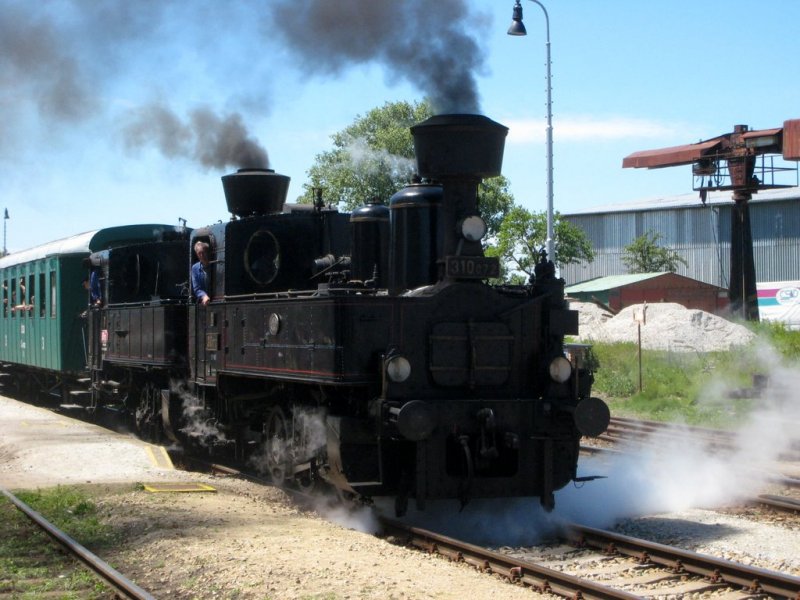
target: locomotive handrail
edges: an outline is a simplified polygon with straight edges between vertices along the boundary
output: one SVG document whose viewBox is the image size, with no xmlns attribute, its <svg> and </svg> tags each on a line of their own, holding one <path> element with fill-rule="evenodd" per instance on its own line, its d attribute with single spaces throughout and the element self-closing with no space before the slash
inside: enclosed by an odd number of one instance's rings
<svg viewBox="0 0 800 600">
<path fill-rule="evenodd" d="M 162 299 L 146 301 L 120 302 L 109 303 L 102 307 L 104 309 L 117 308 L 140 307 L 155 306 L 172 305 L 189 304 L 189 298 L 168 298 L 166 299 Z"/>
<path fill-rule="evenodd" d="M 269 299 L 292 298 L 305 296 L 313 296 L 316 292 L 316 290 L 305 290 L 301 291 L 289 290 L 288 291 L 276 292 L 256 292 L 243 294 L 229 295 L 222 296 L 224 301 L 235 300 L 246 300 Z"/>
<path fill-rule="evenodd" d="M 319 290 L 292 290 L 280 292 L 257 292 L 244 294 L 230 295 L 226 295 L 222 298 L 226 301 L 273 299 L 307 297 L 323 297 L 332 294 L 338 293 L 351 295 L 357 293 L 363 295 L 376 295 L 377 290 L 366 288 L 328 288 L 322 295 Z"/>
</svg>

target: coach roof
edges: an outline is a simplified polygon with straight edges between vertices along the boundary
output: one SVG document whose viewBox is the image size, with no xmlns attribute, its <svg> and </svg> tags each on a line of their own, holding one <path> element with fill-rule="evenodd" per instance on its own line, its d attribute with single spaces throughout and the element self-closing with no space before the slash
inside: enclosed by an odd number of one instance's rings
<svg viewBox="0 0 800 600">
<path fill-rule="evenodd" d="M 112 227 L 82 233 L 17 252 L 12 253 L 0 259 L 0 268 L 6 268 L 53 256 L 72 255 L 82 255 L 112 247 L 133 243 L 152 241 L 157 241 L 163 238 L 165 233 L 181 231 L 179 226 L 157 224 L 141 224 Z"/>
</svg>

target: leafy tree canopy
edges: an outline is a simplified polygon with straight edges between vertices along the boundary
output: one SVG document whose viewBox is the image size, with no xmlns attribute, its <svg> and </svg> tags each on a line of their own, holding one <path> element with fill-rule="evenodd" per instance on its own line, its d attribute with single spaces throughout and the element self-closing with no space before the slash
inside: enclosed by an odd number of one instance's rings
<svg viewBox="0 0 800 600">
<path fill-rule="evenodd" d="M 680 264 L 687 265 L 686 260 L 673 250 L 659 246 L 658 241 L 664 236 L 651 230 L 636 238 L 630 245 L 624 247 L 622 261 L 627 266 L 630 273 L 676 272 Z"/>
<path fill-rule="evenodd" d="M 487 255 L 497 256 L 505 266 L 507 279 L 515 283 L 522 283 L 533 274 L 535 266 L 540 256 L 540 249 L 546 245 L 547 225 L 546 211 L 532 212 L 515 205 L 503 219 L 494 243 L 487 251 Z M 593 260 L 594 254 L 591 244 L 583 231 L 572 223 L 562 219 L 557 211 L 554 215 L 555 256 L 552 262 L 561 265 Z"/>
<path fill-rule="evenodd" d="M 371 110 L 364 116 L 358 116 L 354 122 L 343 130 L 332 135 L 333 148 L 316 156 L 314 165 L 308 170 L 309 180 L 298 202 L 311 202 L 314 197 L 314 188 L 322 188 L 325 201 L 342 206 L 346 210 L 352 210 L 375 198 L 388 202 L 392 195 L 410 182 L 416 168 L 413 144 L 410 127 L 434 115 L 428 100 L 420 102 L 392 102 Z M 479 206 L 483 217 L 487 222 L 490 236 L 496 233 L 505 215 L 513 204 L 508 180 L 501 176 L 483 181 L 479 188 Z"/>
</svg>

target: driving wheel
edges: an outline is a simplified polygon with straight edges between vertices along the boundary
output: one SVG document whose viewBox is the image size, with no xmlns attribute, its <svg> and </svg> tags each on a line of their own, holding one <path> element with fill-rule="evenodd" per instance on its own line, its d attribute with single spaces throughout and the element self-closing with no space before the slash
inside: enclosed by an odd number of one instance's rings
<svg viewBox="0 0 800 600">
<path fill-rule="evenodd" d="M 134 417 L 137 430 L 145 439 L 154 440 L 158 437 L 160 430 L 160 414 L 161 402 L 160 389 L 152 382 L 148 382 L 140 389 L 138 400 Z"/>
<path fill-rule="evenodd" d="M 264 428 L 266 463 L 268 471 L 275 483 L 282 485 L 291 472 L 291 437 L 284 411 L 279 407 L 275 407 L 269 413 Z"/>
</svg>

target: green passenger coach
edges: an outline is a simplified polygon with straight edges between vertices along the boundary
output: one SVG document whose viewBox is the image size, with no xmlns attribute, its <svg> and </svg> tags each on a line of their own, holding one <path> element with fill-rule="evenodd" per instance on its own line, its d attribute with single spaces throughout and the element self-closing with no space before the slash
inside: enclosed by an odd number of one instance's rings
<svg viewBox="0 0 800 600">
<path fill-rule="evenodd" d="M 88 294 L 82 281 L 89 276 L 83 261 L 93 252 L 128 244 L 160 240 L 179 231 L 179 227 L 157 224 L 144 224 L 113 227 L 87 232 L 18 252 L 0 258 L 0 282 L 2 286 L 2 311 L 0 315 L 0 360 L 6 372 L 14 377 L 13 384 L 22 391 L 44 389 L 66 401 L 71 383 L 86 374 L 88 349 L 86 312 L 88 305 Z"/>
</svg>

